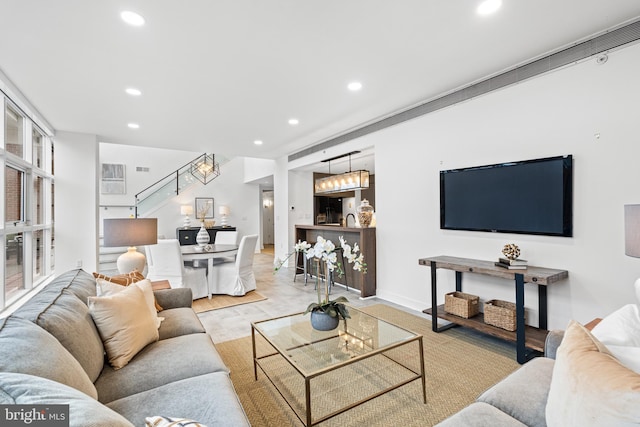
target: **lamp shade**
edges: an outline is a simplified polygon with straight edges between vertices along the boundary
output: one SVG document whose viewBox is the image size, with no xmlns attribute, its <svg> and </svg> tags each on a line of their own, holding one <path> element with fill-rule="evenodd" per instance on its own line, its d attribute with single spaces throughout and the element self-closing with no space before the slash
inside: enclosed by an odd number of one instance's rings
<svg viewBox="0 0 640 427">
<path fill-rule="evenodd" d="M 115 219 L 104 219 L 104 224 L 103 228 L 104 236 L 104 246 L 111 247 L 128 246 L 127 252 L 119 256 L 117 260 L 117 267 L 119 272 L 123 274 L 136 270 L 143 272 L 146 262 L 146 257 L 141 253 L 136 250 L 135 246 L 140 245 L 149 245 L 157 243 L 157 218 L 141 218 L 137 219 L 129 218 L 119 218 Z"/>
<path fill-rule="evenodd" d="M 625 254 L 632 257 L 640 257 L 640 205 L 637 204 L 633 205 L 624 205 L 625 221 Z"/>
<path fill-rule="evenodd" d="M 157 243 L 157 218 L 115 218 L 113 219 L 104 219 L 104 246 L 109 247 L 149 245 Z"/>
<path fill-rule="evenodd" d="M 227 216 L 230 215 L 230 209 L 228 206 L 224 206 L 224 205 L 219 207 L 219 214 L 223 216 Z"/>
<path fill-rule="evenodd" d="M 181 215 L 189 215 L 193 214 L 193 206 L 189 205 L 182 205 L 180 209 Z"/>
</svg>

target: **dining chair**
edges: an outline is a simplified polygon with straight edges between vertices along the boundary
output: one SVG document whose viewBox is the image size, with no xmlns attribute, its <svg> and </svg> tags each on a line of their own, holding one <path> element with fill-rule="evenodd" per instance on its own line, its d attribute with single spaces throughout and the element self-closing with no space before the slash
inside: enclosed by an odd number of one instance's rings
<svg viewBox="0 0 640 427">
<path fill-rule="evenodd" d="M 215 264 L 212 273 L 214 278 L 212 288 L 212 294 L 224 294 L 236 296 L 240 296 L 244 295 L 249 291 L 256 289 L 256 281 L 253 269 L 253 260 L 258 237 L 257 235 L 247 235 L 242 238 L 239 245 L 236 261 L 232 263 L 228 262 L 219 264 Z"/>
<path fill-rule="evenodd" d="M 237 245 L 238 231 L 218 231 L 215 236 L 214 244 L 224 244 Z M 235 254 L 228 256 L 215 257 L 213 260 L 214 264 L 226 262 L 235 262 L 237 258 L 237 251 Z"/>
<path fill-rule="evenodd" d="M 163 240 L 158 240 L 158 244 L 145 246 L 148 268 L 147 278 L 153 281 L 158 280 L 168 280 L 172 288 L 189 287 L 192 291 L 192 297 L 194 300 L 208 296 L 208 287 L 205 269 L 194 268 L 184 266 L 179 243 L 177 239 L 167 239 Z"/>
</svg>

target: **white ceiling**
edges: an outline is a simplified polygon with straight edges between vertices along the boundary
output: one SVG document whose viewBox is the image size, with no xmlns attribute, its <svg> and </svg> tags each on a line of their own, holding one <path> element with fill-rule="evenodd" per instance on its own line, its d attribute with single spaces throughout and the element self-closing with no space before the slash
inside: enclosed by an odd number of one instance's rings
<svg viewBox="0 0 640 427">
<path fill-rule="evenodd" d="M 639 0 L 503 0 L 503 7 L 493 16 L 477 16 L 475 9 L 481 0 L 268 0 L 121 0 L 0 0 L 0 68 L 56 130 L 96 134 L 105 142 L 211 152 L 230 157 L 238 155 L 272 158 L 296 151 L 340 133 L 598 33 L 640 16 Z M 125 9 L 143 14 L 147 24 L 138 28 L 123 23 L 118 14 Z M 134 99 L 123 92 L 128 85 L 141 89 L 144 95 Z M 345 88 L 352 80 L 362 81 L 363 89 L 355 94 Z M 141 124 L 137 131 L 126 128 L 129 121 Z M 293 116 L 301 122 L 295 128 L 286 122 Z M 257 138 L 265 142 L 261 147 L 253 144 Z"/>
</svg>

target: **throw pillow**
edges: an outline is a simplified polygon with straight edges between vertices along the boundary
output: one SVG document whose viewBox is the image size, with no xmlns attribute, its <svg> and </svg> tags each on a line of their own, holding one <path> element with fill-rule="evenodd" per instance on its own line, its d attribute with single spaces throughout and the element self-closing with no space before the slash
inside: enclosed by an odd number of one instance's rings
<svg viewBox="0 0 640 427">
<path fill-rule="evenodd" d="M 604 318 L 600 323 L 593 328 L 592 333 L 602 344 L 606 345 L 609 351 L 624 365 L 631 369 L 636 373 L 640 373 L 640 311 L 638 305 L 634 304 L 627 304 Z"/>
<path fill-rule="evenodd" d="M 141 350 L 147 345 L 158 340 L 159 336 L 156 324 L 157 319 L 152 316 L 149 310 L 142 290 L 136 286 L 129 286 L 122 291 L 114 294 L 100 297 L 89 297 L 88 302 L 91 315 L 102 338 L 109 362 L 117 370 L 124 366 Z"/>
<path fill-rule="evenodd" d="M 132 272 L 113 276 L 108 276 L 98 273 L 94 272 L 93 275 L 95 279 L 101 279 L 124 286 L 127 286 L 141 280 L 145 279 L 144 275 L 137 270 L 133 270 Z"/>
<path fill-rule="evenodd" d="M 149 310 L 151 314 L 156 320 L 157 327 L 159 328 L 163 317 L 158 317 L 155 305 L 155 298 L 153 292 L 151 282 L 147 279 L 146 279 L 133 283 L 133 286 L 139 287 L 143 292 Z M 101 296 L 112 295 L 123 291 L 126 287 L 106 281 L 102 279 L 96 279 L 96 286 L 97 296 Z"/>
<path fill-rule="evenodd" d="M 145 280 L 144 275 L 137 270 L 133 270 L 133 271 L 129 273 L 112 276 L 108 276 L 98 273 L 94 272 L 93 275 L 96 280 L 99 279 L 109 282 L 117 284 L 123 286 L 128 286 L 135 283 L 139 281 Z M 163 308 L 156 302 L 154 296 L 154 301 L 155 307 L 157 311 L 161 311 Z"/>
<path fill-rule="evenodd" d="M 194 427 L 206 427 L 205 425 L 189 419 L 179 418 L 175 418 L 160 416 L 154 416 L 145 418 L 145 427 L 181 427 L 185 426 Z"/>
<path fill-rule="evenodd" d="M 640 421 L 640 376 L 624 366 L 610 354 L 606 347 L 601 343 L 585 328 L 575 321 L 571 321 L 566 331 L 556 357 L 546 409 L 546 420 L 549 427 L 579 426 L 583 427 L 610 426 L 637 426 Z"/>
</svg>

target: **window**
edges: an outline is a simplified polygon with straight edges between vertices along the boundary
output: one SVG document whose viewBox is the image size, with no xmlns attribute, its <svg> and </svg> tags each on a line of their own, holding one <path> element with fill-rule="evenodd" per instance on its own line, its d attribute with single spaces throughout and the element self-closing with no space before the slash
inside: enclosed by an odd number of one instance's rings
<svg viewBox="0 0 640 427">
<path fill-rule="evenodd" d="M 33 115 L 24 112 L 7 98 L 0 94 L 0 106 L 4 106 L 4 117 L 0 114 L 0 125 L 4 126 L 4 131 L 0 136 L 0 165 L 4 170 L 4 196 L 0 200 L 4 205 L 0 213 L 4 212 L 4 227 L 0 227 L 0 234 L 5 241 L 2 269 L 0 288 L 0 311 L 39 284 L 53 271 L 54 260 L 53 215 L 54 209 L 53 142 L 47 131 L 32 120 Z"/>
<path fill-rule="evenodd" d="M 5 166 L 5 222 L 10 223 L 17 224 L 24 221 L 24 173 L 21 171 L 11 166 Z"/>
<path fill-rule="evenodd" d="M 23 157 L 24 148 L 23 139 L 24 129 L 23 131 L 24 124 L 24 120 L 23 116 L 10 106 L 7 106 L 5 110 L 5 150 L 21 158 Z"/>
<path fill-rule="evenodd" d="M 38 168 L 44 168 L 43 157 L 44 153 L 43 136 L 38 130 L 34 129 L 32 135 L 33 165 Z"/>
</svg>

